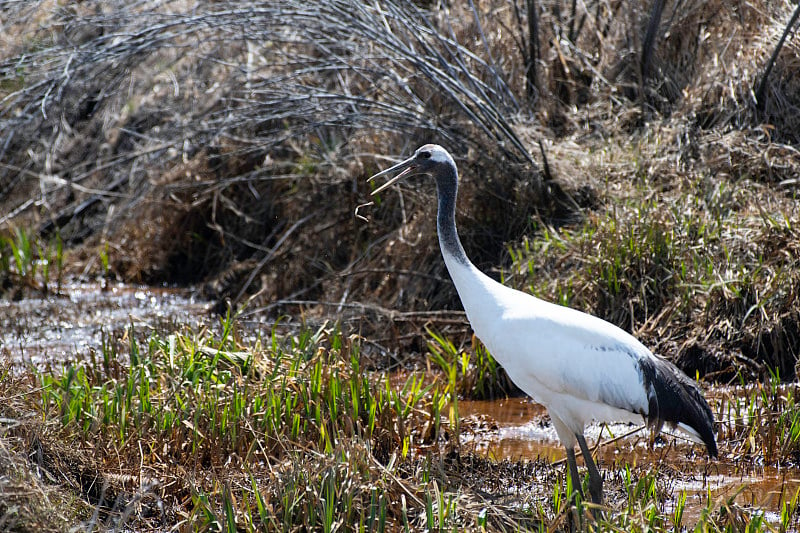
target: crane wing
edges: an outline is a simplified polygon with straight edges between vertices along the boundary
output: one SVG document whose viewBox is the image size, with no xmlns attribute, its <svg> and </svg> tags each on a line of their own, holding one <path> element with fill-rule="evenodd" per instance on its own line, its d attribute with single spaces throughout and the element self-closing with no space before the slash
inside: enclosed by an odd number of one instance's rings
<svg viewBox="0 0 800 533">
<path fill-rule="evenodd" d="M 697 384 L 668 361 L 655 355 L 630 334 L 603 320 L 576 310 L 548 303 L 515 291 L 523 296 L 527 306 L 517 304 L 505 308 L 503 316 L 485 339 L 476 331 L 515 382 L 535 399 L 552 409 L 558 410 L 562 419 L 574 419 L 577 426 L 590 419 L 628 421 L 632 418 L 619 411 L 640 415 L 657 430 L 666 422 L 700 438 L 713 456 L 717 453 L 713 431 L 713 415 Z"/>
</svg>

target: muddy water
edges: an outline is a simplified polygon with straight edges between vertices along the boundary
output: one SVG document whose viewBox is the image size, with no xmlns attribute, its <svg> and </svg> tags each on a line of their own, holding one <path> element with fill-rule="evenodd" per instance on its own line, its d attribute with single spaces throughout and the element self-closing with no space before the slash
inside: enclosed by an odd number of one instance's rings
<svg viewBox="0 0 800 533">
<path fill-rule="evenodd" d="M 131 326 L 137 331 L 147 334 L 155 327 L 182 324 L 195 324 L 199 318 L 208 316 L 208 304 L 194 299 L 188 290 L 111 284 L 105 287 L 95 283 L 72 283 L 63 287 L 59 295 L 15 301 L 0 300 L 0 355 L 7 357 L 16 364 L 58 364 L 73 358 L 78 354 L 85 355 L 90 349 L 99 350 L 104 337 Z"/>
<path fill-rule="evenodd" d="M 673 509 L 681 492 L 686 492 L 685 524 L 693 524 L 698 519 L 710 493 L 716 509 L 731 498 L 739 505 L 762 510 L 767 521 L 780 523 L 780 511 L 783 503 L 791 500 L 800 488 L 800 473 L 797 469 L 768 467 L 757 465 L 744 466 L 726 454 L 724 442 L 720 446 L 720 459 L 708 460 L 702 448 L 678 436 L 667 436 L 651 445 L 647 432 L 628 425 L 618 424 L 605 427 L 593 425 L 586 428 L 586 437 L 592 447 L 599 437 L 602 444 L 596 453 L 599 465 L 609 479 L 621 479 L 626 465 L 637 466 L 659 465 L 659 480 L 673 497 L 664 504 L 669 512 Z M 543 407 L 524 397 L 492 401 L 459 401 L 458 408 L 466 435 L 461 441 L 476 452 L 497 460 L 507 459 L 524 460 L 544 459 L 559 465 L 563 464 L 565 453 Z"/>
</svg>

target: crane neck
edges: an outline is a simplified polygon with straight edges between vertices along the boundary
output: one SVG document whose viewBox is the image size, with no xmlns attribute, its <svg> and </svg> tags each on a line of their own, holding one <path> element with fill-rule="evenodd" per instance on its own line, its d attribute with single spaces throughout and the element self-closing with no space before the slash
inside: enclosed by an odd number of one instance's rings
<svg viewBox="0 0 800 533">
<path fill-rule="evenodd" d="M 440 172 L 435 175 L 437 184 L 438 198 L 437 228 L 441 251 L 448 271 L 457 291 L 468 318 L 478 338 L 488 338 L 494 319 L 501 313 L 504 306 L 504 292 L 506 288 L 479 270 L 468 258 L 462 245 L 457 231 L 455 217 L 458 179 L 456 170 L 454 165 L 445 172 Z"/>
<path fill-rule="evenodd" d="M 436 176 L 438 199 L 437 230 L 442 253 L 449 268 L 451 260 L 465 266 L 472 265 L 466 254 L 458 234 L 455 220 L 458 183 L 457 172 L 455 166 L 448 166 L 447 170 Z"/>
</svg>

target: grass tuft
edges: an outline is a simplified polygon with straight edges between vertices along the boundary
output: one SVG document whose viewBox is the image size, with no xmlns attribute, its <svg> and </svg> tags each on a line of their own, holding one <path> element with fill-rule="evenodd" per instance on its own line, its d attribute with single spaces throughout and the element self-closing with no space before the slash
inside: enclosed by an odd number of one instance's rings
<svg viewBox="0 0 800 533">
<path fill-rule="evenodd" d="M 58 294 L 61 290 L 64 266 L 64 250 L 62 241 L 58 234 L 48 240 L 33 235 L 30 231 L 17 227 L 10 233 L 4 234 L 0 233 L 0 295 L 16 301 L 30 293 L 47 295 L 52 292 Z"/>
</svg>

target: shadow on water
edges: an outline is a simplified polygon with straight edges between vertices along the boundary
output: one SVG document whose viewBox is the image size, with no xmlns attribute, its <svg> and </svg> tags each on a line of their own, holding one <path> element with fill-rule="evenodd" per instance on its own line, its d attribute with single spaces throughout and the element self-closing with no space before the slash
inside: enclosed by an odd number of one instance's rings
<svg viewBox="0 0 800 533">
<path fill-rule="evenodd" d="M 767 521 L 779 524 L 782 504 L 792 499 L 800 488 L 800 470 L 789 468 L 779 468 L 752 462 L 745 464 L 731 453 L 727 453 L 722 442 L 719 459 L 709 460 L 701 447 L 671 433 L 651 444 L 648 432 L 625 423 L 606 426 L 592 425 L 586 428 L 587 440 L 593 448 L 599 437 L 601 444 L 596 453 L 599 464 L 607 478 L 623 479 L 626 466 L 658 469 L 658 478 L 666 493 L 665 510 L 673 511 L 682 492 L 687 493 L 684 514 L 687 524 L 697 520 L 710 497 L 716 504 L 715 508 L 730 500 L 741 506 L 762 510 Z M 544 407 L 526 398 L 510 398 L 496 401 L 458 401 L 458 408 L 462 421 L 462 444 L 476 453 L 495 460 L 530 460 L 543 459 L 554 464 L 554 468 L 563 468 L 565 454 Z"/>
</svg>

